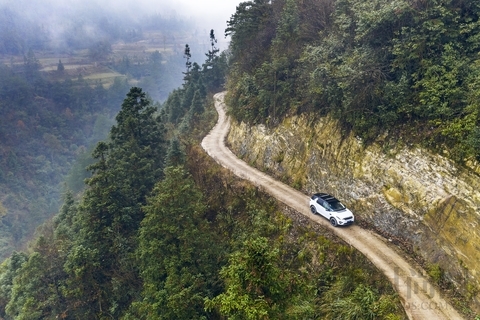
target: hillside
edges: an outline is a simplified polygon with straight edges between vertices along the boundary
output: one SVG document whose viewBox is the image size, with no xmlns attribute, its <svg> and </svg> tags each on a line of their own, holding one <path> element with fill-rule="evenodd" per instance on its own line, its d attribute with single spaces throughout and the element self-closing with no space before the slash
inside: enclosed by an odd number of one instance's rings
<svg viewBox="0 0 480 320">
<path fill-rule="evenodd" d="M 99 142 L 93 152 L 94 164 L 88 167 L 93 176 L 86 180 L 87 189 L 78 202 L 68 193 L 58 216 L 43 226 L 28 252 L 15 253 L 0 266 L 0 317 L 7 319 L 27 318 L 199 319 L 219 319 L 228 318 L 257 319 L 261 318 L 280 319 L 350 317 L 388 319 L 406 319 L 406 315 L 392 286 L 365 257 L 337 238 L 326 237 L 319 229 L 284 215 L 288 211 L 256 187 L 235 178 L 212 161 L 200 148 L 199 142 L 216 120 L 209 92 L 218 79 L 211 76 L 224 69 L 225 56 L 217 56 L 212 42 L 212 54 L 201 69 L 194 63 L 184 86 L 172 92 L 160 111 L 155 109 L 140 88 L 131 88 L 110 131 L 110 140 Z"/>
<path fill-rule="evenodd" d="M 322 191 L 330 192 L 344 199 L 359 215 L 360 223 L 402 246 L 408 254 L 419 261 L 438 285 L 455 297 L 459 306 L 472 316 L 480 311 L 478 267 L 479 256 L 478 243 L 479 174 L 480 126 L 478 92 L 478 44 L 480 7 L 476 1 L 284 1 L 255 1 L 244 3 L 230 21 L 228 31 L 232 38 L 232 70 L 228 82 L 227 106 L 234 120 L 228 142 L 239 157 L 307 194 Z"/>
<path fill-rule="evenodd" d="M 391 239 L 380 237 L 375 233 L 356 225 L 345 227 L 332 227 L 327 219 L 317 214 L 312 214 L 308 204 L 310 197 L 303 192 L 295 189 L 250 166 L 245 162 L 237 158 L 226 146 L 225 138 L 229 136 L 229 145 L 233 146 L 237 152 L 241 148 L 246 161 L 259 166 L 263 169 L 272 169 L 272 163 L 268 162 L 270 153 L 275 158 L 280 150 L 276 148 L 280 144 L 276 137 L 259 134 L 254 127 L 248 134 L 242 135 L 238 124 L 229 124 L 230 120 L 225 115 L 224 93 L 215 94 L 216 102 L 216 108 L 219 114 L 219 119 L 216 126 L 202 141 L 202 148 L 220 164 L 234 173 L 238 176 L 251 182 L 297 213 L 295 220 L 301 223 L 308 219 L 322 230 L 323 234 L 332 234 L 332 237 L 338 237 L 359 251 L 375 265 L 390 281 L 398 294 L 409 319 L 415 320 L 432 319 L 444 320 L 463 319 L 450 302 L 435 287 L 429 280 L 420 266 L 399 250 L 397 240 L 394 244 Z M 301 169 L 288 167 L 288 159 L 292 153 L 294 158 L 298 158 L 303 155 L 299 152 L 291 152 L 291 145 L 287 142 L 284 146 L 286 164 L 276 167 L 282 171 L 301 171 Z M 325 177 L 311 177 L 312 182 L 323 181 L 329 186 L 320 190 L 332 193 L 339 180 L 326 181 Z M 282 127 L 285 136 L 278 135 L 287 141 L 286 137 L 296 137 Z M 364 226 L 363 216 L 356 216 L 356 222 Z M 307 173 L 315 170 L 303 162 Z M 314 166 L 318 165 L 317 161 L 310 159 L 305 163 L 310 163 Z M 322 170 L 330 170 L 326 165 L 322 163 Z M 284 179 L 286 175 L 271 174 Z M 335 190 L 335 194 L 345 195 Z M 357 208 L 356 212 L 364 213 Z M 318 191 L 312 191 L 307 194 L 311 194 Z M 259 150 L 265 150 L 264 154 Z M 237 140 L 240 134 L 241 139 Z"/>
<path fill-rule="evenodd" d="M 90 154 L 95 144 L 105 138 L 122 101 L 131 86 L 141 86 L 156 103 L 164 102 L 171 91 L 181 85 L 185 63 L 183 52 L 185 41 L 191 41 L 192 47 L 199 48 L 197 41 L 187 30 L 180 28 L 166 36 L 166 30 L 148 29 L 134 38 L 99 42 L 96 38 L 90 39 L 82 46 L 59 49 L 54 47 L 47 47 L 40 50 L 29 50 L 23 54 L 0 51 L 0 262 L 15 250 L 24 249 L 28 240 L 33 238 L 35 229 L 57 212 L 61 203 L 61 195 L 67 188 L 77 194 L 84 189 L 83 179 L 90 174 L 84 169 L 92 160 Z"/>
<path fill-rule="evenodd" d="M 33 50 L 25 52 L 24 64 L 12 64 L 1 71 L 10 77 L 0 89 L 23 89 L 10 91 L 23 105 L 18 113 L 1 100 L 0 109 L 14 130 L 0 132 L 10 143 L 2 149 L 2 170 L 17 189 L 7 192 L 14 199 L 31 199 L 25 190 L 41 191 L 29 172 L 53 174 L 52 163 L 58 158 L 68 165 L 78 145 L 70 144 L 69 127 L 70 110 L 56 100 L 73 99 L 80 110 L 113 104 L 108 114 L 116 114 L 106 138 L 100 138 L 67 181 L 67 189 L 60 210 L 48 206 L 48 214 L 57 213 L 38 228 L 37 234 L 24 251 L 16 251 L 0 265 L 0 318 L 5 319 L 380 319 L 406 319 L 412 315 L 391 279 L 352 246 L 336 237 L 320 224 L 312 224 L 250 183 L 235 178 L 206 155 L 199 145 L 216 120 L 212 94 L 228 89 L 226 100 L 233 125 L 227 141 L 237 155 L 305 194 L 325 190 L 338 195 L 354 210 L 360 224 L 352 232 L 377 237 L 372 230 L 386 237 L 382 241 L 425 269 L 425 275 L 405 267 L 400 276 L 413 283 L 414 296 L 440 292 L 449 298 L 467 319 L 479 319 L 479 283 L 477 274 L 478 168 L 480 144 L 478 88 L 480 83 L 478 58 L 480 5 L 473 1 L 254 0 L 240 4 L 228 23 L 227 33 L 231 38 L 230 49 L 220 54 L 212 31 L 202 65 L 196 63 L 187 44 L 180 51 L 182 85 L 169 92 L 155 91 L 166 99 L 156 104 L 147 93 L 164 81 L 153 75 L 168 65 L 165 55 L 176 50 L 165 48 L 162 41 L 109 42 L 96 42 L 79 56 L 92 58 L 88 67 L 77 69 L 83 59 L 62 62 L 47 55 L 39 58 Z M 28 155 L 20 167 L 10 154 L 24 155 L 20 138 L 25 127 L 36 140 L 39 154 Z M 111 55 L 110 47 L 126 52 L 151 45 L 155 48 L 136 57 Z M 437 288 L 415 291 L 421 280 L 428 277 Z M 79 69 L 89 74 L 57 83 L 64 71 L 71 77 Z M 100 94 L 112 90 L 124 90 L 122 100 Z M 3 224 L 12 210 L 2 204 L 0 214 Z M 86 102 L 69 90 L 85 89 Z M 109 81 L 118 74 L 130 81 Z M 38 66 L 42 58 L 51 63 L 43 69 Z M 99 84 L 93 70 L 100 65 Z M 64 171 L 54 182 L 57 186 L 65 176 Z M 137 36 L 131 29 L 121 36 Z M 46 114 L 35 112 L 41 105 Z M 23 73 L 15 73 L 15 68 L 24 68 Z M 346 238 L 348 227 L 340 230 Z M 41 200 L 42 205 L 57 204 Z"/>
<path fill-rule="evenodd" d="M 389 143 L 418 144 L 439 152 L 464 165 L 474 168 L 480 156 L 479 102 L 477 94 L 480 81 L 478 56 L 480 24 L 479 19 L 480 9 L 477 1 L 458 1 L 446 0 L 436 1 L 344 0 L 300 1 L 289 0 L 275 1 L 257 0 L 242 4 L 229 22 L 227 33 L 231 35 L 232 69 L 229 79 L 227 100 L 232 107 L 231 113 L 238 120 L 275 126 L 286 116 L 309 111 L 319 115 L 329 114 L 340 121 L 344 133 L 350 131 L 367 143 L 381 135 L 386 137 L 385 148 Z"/>
</svg>

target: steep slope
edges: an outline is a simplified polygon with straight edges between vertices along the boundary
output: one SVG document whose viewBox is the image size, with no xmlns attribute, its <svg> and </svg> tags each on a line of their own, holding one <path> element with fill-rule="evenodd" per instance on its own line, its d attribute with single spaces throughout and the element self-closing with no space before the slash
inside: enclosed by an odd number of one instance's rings
<svg viewBox="0 0 480 320">
<path fill-rule="evenodd" d="M 233 151 L 242 159 L 265 172 L 269 172 L 278 180 L 289 181 L 298 189 L 308 194 L 321 190 L 334 194 L 344 200 L 355 212 L 359 221 L 367 224 L 394 241 L 403 244 L 422 264 L 434 281 L 458 296 L 456 302 L 466 310 L 471 309 L 479 313 L 480 308 L 479 291 L 480 282 L 479 273 L 480 249 L 477 244 L 480 240 L 479 221 L 480 193 L 480 179 L 477 167 L 465 168 L 454 163 L 444 156 L 429 151 L 416 145 L 392 144 L 385 141 L 380 137 L 373 142 L 365 143 L 351 132 L 347 133 L 342 129 L 338 121 L 328 116 L 320 117 L 312 112 L 287 118 L 276 128 L 261 125 L 249 126 L 243 123 L 232 123 L 228 141 Z"/>
<path fill-rule="evenodd" d="M 371 232 L 355 225 L 348 228 L 333 228 L 333 232 L 367 256 L 388 278 L 393 283 L 401 298 L 406 311 L 410 319 L 463 319 L 458 313 L 440 294 L 423 275 L 421 271 L 401 257 L 385 240 Z M 249 166 L 243 161 L 237 158 L 225 145 L 225 138 L 228 133 L 230 125 L 225 113 L 223 100 L 226 93 L 220 93 L 215 96 L 217 110 L 219 114 L 218 122 L 207 137 L 202 141 L 202 146 L 208 154 L 223 166 L 231 170 L 237 175 L 250 181 L 262 188 L 280 201 L 291 207 L 316 222 L 328 226 L 326 220 L 310 214 L 308 206 L 308 196 L 288 186 Z"/>
</svg>

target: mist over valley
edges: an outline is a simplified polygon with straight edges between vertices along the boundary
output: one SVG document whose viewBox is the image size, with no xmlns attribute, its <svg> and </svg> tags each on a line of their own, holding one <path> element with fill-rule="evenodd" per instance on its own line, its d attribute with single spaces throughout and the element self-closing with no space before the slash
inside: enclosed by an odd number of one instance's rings
<svg viewBox="0 0 480 320">
<path fill-rule="evenodd" d="M 0 1 L 0 261 L 14 250 L 21 250 L 33 236 L 35 228 L 58 212 L 62 193 L 69 189 L 79 194 L 84 187 L 83 180 L 90 175 L 85 169 L 92 161 L 90 153 L 97 142 L 105 139 L 126 94 L 131 86 L 140 86 L 159 109 L 171 92 L 182 85 L 185 70 L 185 44 L 189 45 L 192 62 L 204 63 L 210 44 L 209 34 L 215 23 L 223 25 L 210 18 L 211 27 L 193 16 L 199 13 L 178 2 L 177 9 L 167 2 L 137 1 Z M 227 44 L 223 30 L 215 30 L 218 40 L 217 46 L 225 48 Z"/>
</svg>

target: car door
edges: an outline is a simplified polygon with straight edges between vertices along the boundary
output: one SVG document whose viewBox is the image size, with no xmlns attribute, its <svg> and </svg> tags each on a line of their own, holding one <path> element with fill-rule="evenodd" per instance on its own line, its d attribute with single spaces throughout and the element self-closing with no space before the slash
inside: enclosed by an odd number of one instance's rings
<svg viewBox="0 0 480 320">
<path fill-rule="evenodd" d="M 326 201 L 321 198 L 317 198 L 316 203 L 316 209 L 318 213 L 328 219 L 329 219 L 331 215 L 329 211 L 326 208 Z"/>
</svg>

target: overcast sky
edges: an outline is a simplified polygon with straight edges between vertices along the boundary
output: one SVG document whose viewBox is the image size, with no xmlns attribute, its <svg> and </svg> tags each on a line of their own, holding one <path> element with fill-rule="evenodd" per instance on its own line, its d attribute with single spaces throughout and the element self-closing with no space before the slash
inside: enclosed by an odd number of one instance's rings
<svg viewBox="0 0 480 320">
<path fill-rule="evenodd" d="M 100 7 L 105 10 L 140 17 L 146 14 L 152 14 L 157 13 L 163 16 L 169 16 L 174 15 L 180 18 L 185 18 L 195 21 L 200 32 L 208 35 L 210 29 L 214 29 L 216 38 L 218 39 L 221 49 L 225 49 L 225 42 L 224 31 L 227 26 L 227 22 L 236 11 L 236 7 L 243 0 L 131 0 L 0 0 L 0 7 L 4 6 L 14 8 L 23 15 L 28 16 L 41 16 L 43 21 L 54 19 L 55 13 L 62 15 L 62 13 L 67 11 L 75 13 L 77 11 L 91 10 L 95 12 Z"/>
<path fill-rule="evenodd" d="M 200 32 L 204 33 L 208 36 L 210 30 L 214 29 L 216 37 L 218 41 L 218 47 L 223 50 L 227 48 L 229 39 L 225 39 L 225 30 L 227 26 L 227 22 L 235 12 L 237 5 L 248 0 L 153 0 L 89 0 L 103 5 L 121 10 L 127 9 L 130 13 L 139 7 L 150 12 L 156 12 L 167 15 L 175 15 L 182 17 L 190 18 L 197 22 Z M 67 1 L 78 1 L 83 4 L 86 0 L 64 0 Z M 33 0 L 36 1 L 46 1 L 44 0 Z M 52 2 L 57 0 L 48 0 Z"/>
<path fill-rule="evenodd" d="M 158 0 L 91 0 L 104 6 L 113 7 L 120 9 L 126 8 L 128 10 L 133 10 L 139 6 L 149 11 L 164 13 L 175 13 L 180 16 L 187 17 L 191 17 L 204 23 L 208 29 L 213 28 L 206 25 L 210 24 L 214 24 L 222 29 L 220 34 L 223 34 L 226 27 L 226 21 L 230 19 L 231 15 L 235 13 L 236 6 L 243 1 L 239 0 Z M 76 1 L 84 4 L 85 0 L 69 0 L 72 1 Z M 68 2 L 68 0 L 63 1 Z"/>
<path fill-rule="evenodd" d="M 216 37 L 219 42 L 224 42 L 224 32 L 227 26 L 227 22 L 235 12 L 238 4 L 245 1 L 237 0 L 176 0 L 173 2 L 169 2 L 169 5 L 174 7 L 174 11 L 180 16 L 184 16 L 191 17 L 197 21 L 202 29 L 209 31 L 210 29 L 214 29 Z M 144 2 L 148 6 L 150 4 L 154 5 L 159 3 L 159 1 L 151 0 L 139 0 Z M 225 45 L 223 43 L 220 48 L 225 49 Z M 157 6 L 161 8 L 162 4 Z"/>
</svg>

